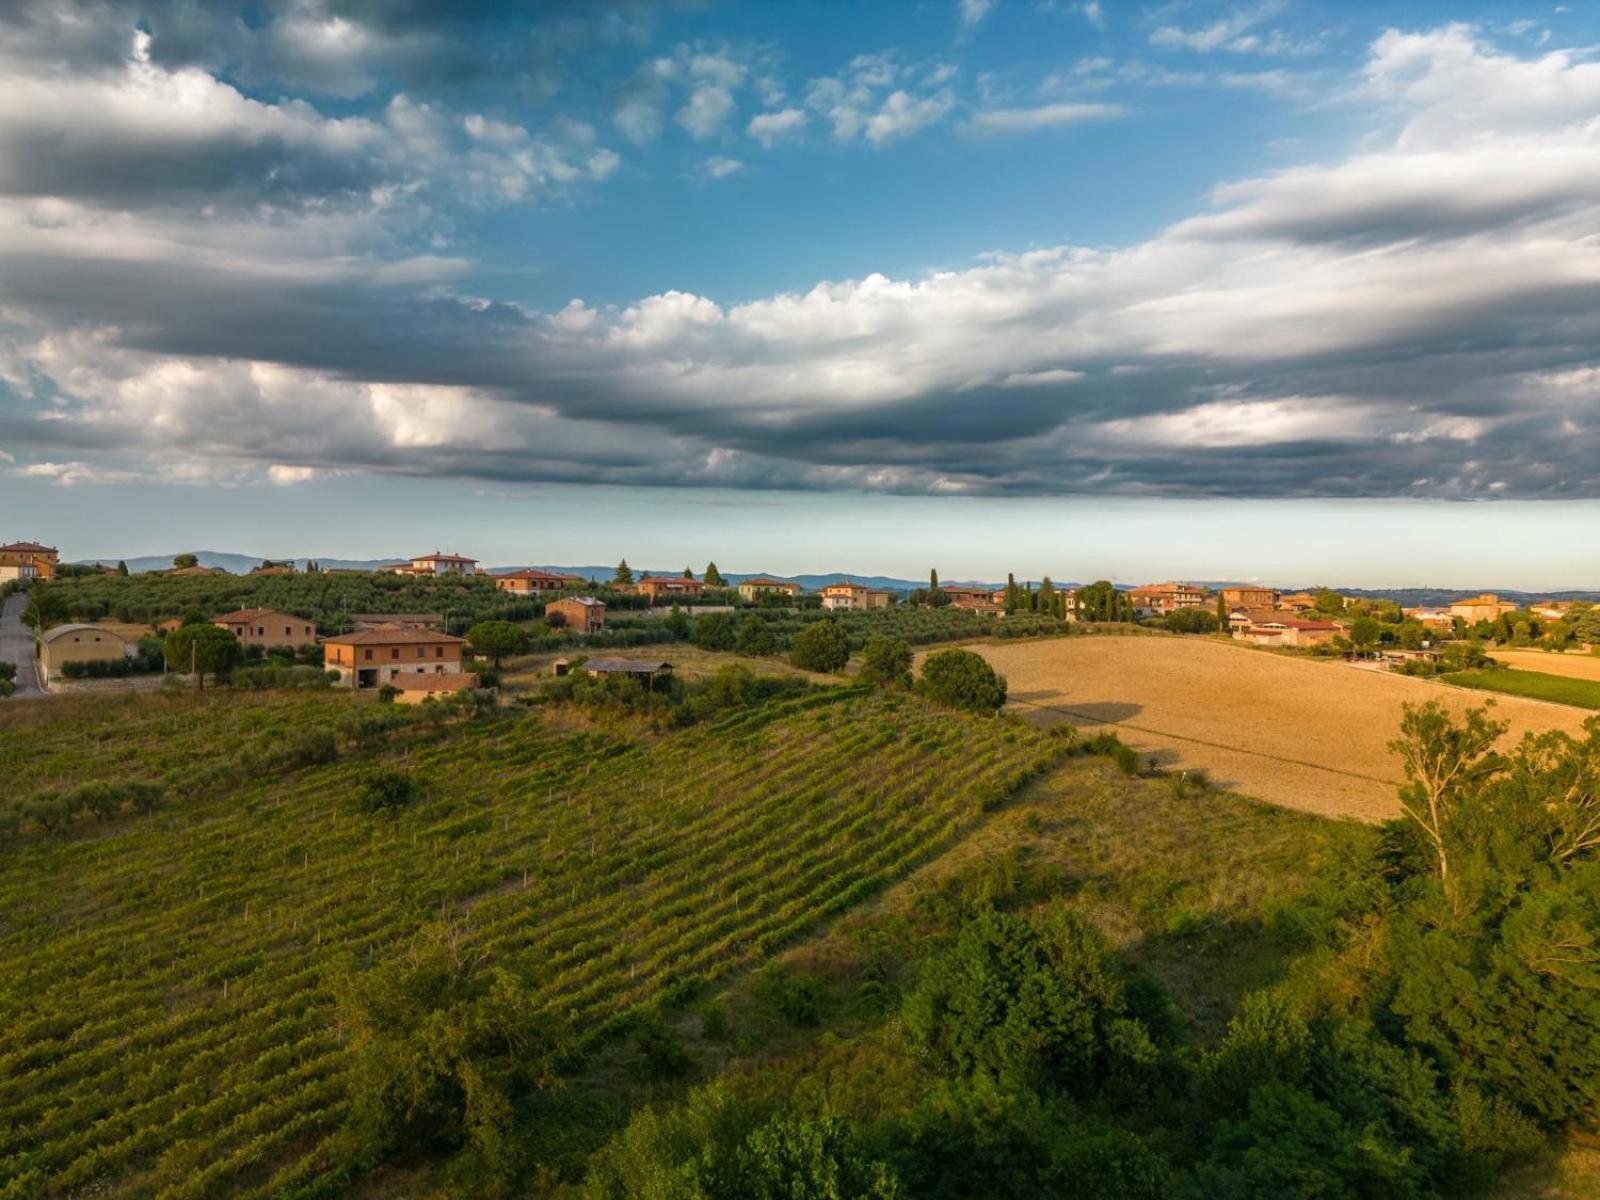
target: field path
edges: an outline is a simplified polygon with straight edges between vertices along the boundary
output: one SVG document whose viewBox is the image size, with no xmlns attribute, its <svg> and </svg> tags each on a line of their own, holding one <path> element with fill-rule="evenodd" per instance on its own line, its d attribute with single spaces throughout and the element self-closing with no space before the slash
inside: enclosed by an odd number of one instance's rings
<svg viewBox="0 0 1600 1200">
<path fill-rule="evenodd" d="M 1277 655 L 1210 639 L 1143 636 L 1088 636 L 1037 641 L 1021 640 L 971 646 L 1008 678 L 1012 710 L 1045 724 L 1067 721 L 1084 729 L 1108 728 L 1163 767 L 1205 768 L 1218 785 L 1288 807 L 1323 815 L 1379 820 L 1398 814 L 1396 791 L 1402 771 L 1386 745 L 1398 734 L 1402 703 L 1438 698 L 1457 713 L 1486 699 L 1482 693 L 1327 661 Z M 1495 698 L 1497 717 L 1510 721 L 1509 743 L 1525 733 L 1559 729 L 1577 733 L 1587 713 L 1564 706 L 1504 696 Z"/>
<path fill-rule="evenodd" d="M 17 666 L 16 687 L 12 699 L 38 698 L 46 695 L 37 682 L 33 636 L 21 619 L 28 600 L 25 594 L 18 593 L 6 598 L 0 608 L 0 660 L 13 662 Z"/>
</svg>

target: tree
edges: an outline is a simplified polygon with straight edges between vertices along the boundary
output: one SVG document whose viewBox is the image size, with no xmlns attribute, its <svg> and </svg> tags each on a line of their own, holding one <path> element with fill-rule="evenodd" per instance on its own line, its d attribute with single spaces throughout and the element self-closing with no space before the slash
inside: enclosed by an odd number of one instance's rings
<svg viewBox="0 0 1600 1200">
<path fill-rule="evenodd" d="M 521 627 L 509 621 L 497 620 L 478 623 L 469 629 L 467 635 L 468 641 L 476 652 L 490 656 L 494 668 L 498 669 L 504 657 L 522 652 L 527 647 L 527 633 Z"/>
<path fill-rule="evenodd" d="M 1219 626 L 1216 616 L 1208 610 L 1201 608 L 1186 608 L 1173 610 L 1165 616 L 1163 623 L 1168 630 L 1177 633 L 1209 633 L 1216 632 Z"/>
<path fill-rule="evenodd" d="M 831 673 L 842 670 L 849 658 L 848 634 L 839 622 L 830 618 L 811 623 L 795 635 L 791 647 L 791 663 L 799 669 Z"/>
<path fill-rule="evenodd" d="M 129 576 L 129 571 L 125 561 L 119 560 L 116 567 L 116 572 L 118 576 L 125 577 Z"/>
<path fill-rule="evenodd" d="M 1328 614 L 1337 614 L 1343 612 L 1345 608 L 1345 602 L 1343 596 L 1326 588 L 1318 588 L 1314 594 L 1314 604 L 1316 611 Z"/>
<path fill-rule="evenodd" d="M 194 567 L 198 565 L 198 559 L 196 555 L 192 553 L 183 553 L 174 557 L 172 566 L 176 569 L 184 569 Z"/>
<path fill-rule="evenodd" d="M 1006 679 L 996 674 L 992 666 L 979 655 L 965 650 L 952 649 L 931 653 L 923 665 L 921 687 L 930 697 L 949 706 L 977 712 L 992 713 L 998 711 L 1005 703 L 1007 692 Z"/>
<path fill-rule="evenodd" d="M 693 573 L 691 568 L 685 567 L 682 573 L 682 577 L 691 581 L 694 578 Z"/>
<path fill-rule="evenodd" d="M 912 651 L 906 641 L 873 634 L 864 645 L 859 678 L 879 686 L 905 687 L 911 684 Z"/>
<path fill-rule="evenodd" d="M 691 625 L 690 640 L 692 644 L 703 649 L 722 651 L 732 651 L 736 643 L 736 633 L 732 617 L 726 612 L 714 612 L 700 615 L 694 618 Z"/>
<path fill-rule="evenodd" d="M 1377 645 L 1382 635 L 1382 629 L 1379 622 L 1370 616 L 1360 616 L 1355 619 L 1350 628 L 1351 643 L 1358 649 L 1367 650 Z"/>
<path fill-rule="evenodd" d="M 1116 622 L 1131 622 L 1134 618 L 1133 607 L 1130 598 L 1107 580 L 1100 580 L 1077 590 L 1075 597 L 1075 610 L 1079 619 L 1089 621 Z"/>
<path fill-rule="evenodd" d="M 203 691 L 206 673 L 218 677 L 226 675 L 242 658 L 242 648 L 236 636 L 229 630 L 208 623 L 194 623 L 181 626 L 167 635 L 163 647 L 168 668 L 175 671 L 194 674 L 199 688 Z"/>
<path fill-rule="evenodd" d="M 703 576 L 703 584 L 709 588 L 727 586 L 714 561 L 708 563 Z"/>
<path fill-rule="evenodd" d="M 1509 725 L 1489 719 L 1489 704 L 1466 711 L 1464 725 L 1457 726 L 1444 706 L 1434 699 L 1422 705 L 1403 705 L 1402 736 L 1389 744 L 1389 749 L 1401 759 L 1408 783 L 1400 791 L 1402 810 L 1426 837 L 1435 854 L 1437 874 L 1449 895 L 1451 887 L 1448 840 L 1459 803 L 1475 794 L 1482 783 L 1500 769 L 1500 759 L 1491 749 Z"/>
<path fill-rule="evenodd" d="M 767 622 L 758 615 L 750 614 L 740 621 L 736 649 L 739 654 L 751 656 L 764 656 L 776 653 L 779 648 L 778 638 L 772 633 Z"/>
<path fill-rule="evenodd" d="M 619 562 L 613 577 L 613 584 L 619 586 L 628 586 L 634 582 L 634 575 L 625 558 Z"/>
</svg>

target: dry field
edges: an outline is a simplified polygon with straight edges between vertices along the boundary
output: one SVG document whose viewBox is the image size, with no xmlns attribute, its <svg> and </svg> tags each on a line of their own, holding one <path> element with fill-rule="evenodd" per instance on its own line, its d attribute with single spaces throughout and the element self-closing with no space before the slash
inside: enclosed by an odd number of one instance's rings
<svg viewBox="0 0 1600 1200">
<path fill-rule="evenodd" d="M 1571 651 L 1559 654 L 1535 650 L 1511 650 L 1497 649 L 1490 652 L 1493 659 L 1516 669 L 1600 682 L 1600 655 Z"/>
<path fill-rule="evenodd" d="M 1397 735 L 1402 702 L 1439 698 L 1457 712 L 1486 700 L 1484 693 L 1329 662 L 1282 656 L 1213 640 L 1146 636 L 1091 636 L 971 646 L 1008 678 L 1012 709 L 1047 723 L 1066 721 L 1085 729 L 1112 727 L 1123 740 L 1164 767 L 1203 767 L 1218 785 L 1285 806 L 1323 815 L 1378 820 L 1397 814 L 1396 785 L 1402 773 L 1386 744 Z M 1498 716 L 1511 722 L 1510 738 L 1553 728 L 1577 732 L 1588 713 L 1561 705 L 1506 696 L 1495 697 Z"/>
</svg>

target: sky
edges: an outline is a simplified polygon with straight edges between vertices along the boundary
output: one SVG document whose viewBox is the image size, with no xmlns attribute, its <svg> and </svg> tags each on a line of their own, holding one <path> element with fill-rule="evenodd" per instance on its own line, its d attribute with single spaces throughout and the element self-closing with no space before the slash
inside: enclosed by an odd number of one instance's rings
<svg viewBox="0 0 1600 1200">
<path fill-rule="evenodd" d="M 999 577 L 1313 580 L 1362 586 L 1600 587 L 1600 5 L 1282 0 L 929 0 L 874 3 L 445 3 L 434 0 L 14 0 L 0 12 L 0 537 L 47 540 L 73 559 L 212 549 L 274 556 L 389 557 L 448 547 L 496 564 L 708 561 L 726 570 Z"/>
</svg>

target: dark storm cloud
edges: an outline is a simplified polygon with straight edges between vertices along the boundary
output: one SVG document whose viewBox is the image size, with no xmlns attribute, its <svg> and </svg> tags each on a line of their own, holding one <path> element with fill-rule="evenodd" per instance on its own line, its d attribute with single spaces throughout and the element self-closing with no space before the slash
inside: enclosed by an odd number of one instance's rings
<svg viewBox="0 0 1600 1200">
<path fill-rule="evenodd" d="M 1558 112 L 1529 107 L 1521 63 L 1469 45 L 1471 103 L 1502 86 L 1496 125 L 1457 135 L 1436 111 L 1463 67 L 1459 33 L 1375 48 L 1370 80 L 1440 71 L 1394 148 L 1221 188 L 1213 210 L 1124 251 L 1041 250 L 910 281 L 870 276 L 730 307 L 674 291 L 615 308 L 535 312 L 466 295 L 466 265 L 430 244 L 454 205 L 522 202 L 551 188 L 602 180 L 617 164 L 579 136 L 562 145 L 452 105 L 475 87 L 468 59 L 540 96 L 615 92 L 580 68 L 589 49 L 636 40 L 648 16 L 643 6 L 391 4 L 338 0 L 241 7 L 83 1 L 70 8 L 28 3 L 0 18 L 0 58 L 13 80 L 0 99 L 0 392 L 0 446 L 34 473 L 73 481 L 188 468 L 196 482 L 222 471 L 371 471 L 533 481 L 1026 495 L 1597 497 L 1600 486 L 1600 89 L 1572 63 Z M 333 114 L 316 97 L 365 98 Z"/>
</svg>

